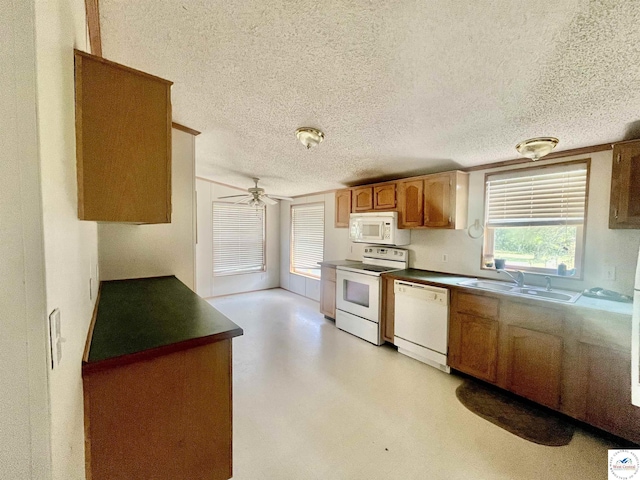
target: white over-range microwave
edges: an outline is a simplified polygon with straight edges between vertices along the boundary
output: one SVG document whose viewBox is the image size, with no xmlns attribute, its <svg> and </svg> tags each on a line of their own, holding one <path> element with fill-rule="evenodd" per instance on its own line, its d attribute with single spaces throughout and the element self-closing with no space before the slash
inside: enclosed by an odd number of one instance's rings
<svg viewBox="0 0 640 480">
<path fill-rule="evenodd" d="M 410 230 L 398 229 L 398 212 L 371 212 L 369 213 L 354 213 L 350 214 L 349 230 L 349 237 L 352 242 L 386 245 L 402 246 L 410 244 Z"/>
</svg>

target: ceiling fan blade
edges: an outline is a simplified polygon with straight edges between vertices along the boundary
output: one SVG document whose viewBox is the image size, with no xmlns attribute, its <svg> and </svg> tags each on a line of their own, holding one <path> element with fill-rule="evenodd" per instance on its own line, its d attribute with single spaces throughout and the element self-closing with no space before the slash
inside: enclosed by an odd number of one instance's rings
<svg viewBox="0 0 640 480">
<path fill-rule="evenodd" d="M 260 198 L 261 201 L 268 205 L 276 205 L 278 202 L 275 200 L 266 195 L 262 195 Z"/>
<path fill-rule="evenodd" d="M 240 195 L 233 195 L 217 197 L 217 199 L 235 198 L 236 197 L 246 197 L 250 196 L 246 194 L 242 194 Z"/>
<path fill-rule="evenodd" d="M 251 199 L 252 201 L 252 197 L 248 197 L 250 196 L 242 198 L 241 199 L 234 202 L 233 204 L 235 204 L 248 203 Z"/>
<path fill-rule="evenodd" d="M 268 196 L 271 198 L 281 200 L 293 202 L 293 198 L 282 196 L 269 194 Z"/>
</svg>

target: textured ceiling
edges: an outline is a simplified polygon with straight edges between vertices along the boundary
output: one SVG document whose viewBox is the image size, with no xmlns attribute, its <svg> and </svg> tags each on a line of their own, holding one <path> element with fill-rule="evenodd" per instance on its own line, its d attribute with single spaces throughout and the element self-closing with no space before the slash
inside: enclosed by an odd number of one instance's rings
<svg viewBox="0 0 640 480">
<path fill-rule="evenodd" d="M 639 136 L 640 102 L 640 2 L 619 0 L 530 0 L 526 2 L 490 1 L 412 0 L 384 1 L 326 0 L 322 2 L 258 0 L 100 0 L 104 57 L 175 81 L 172 92 L 174 120 L 202 132 L 197 141 L 197 174 L 243 188 L 251 186 L 250 176 L 258 176 L 269 194 L 296 195 L 332 189 L 373 179 L 394 178 L 510 159 L 517 156 L 513 145 L 524 139 L 544 135 L 558 136 L 562 150 Z M 297 127 L 313 126 L 325 131 L 325 142 L 308 152 L 293 136 Z"/>
</svg>

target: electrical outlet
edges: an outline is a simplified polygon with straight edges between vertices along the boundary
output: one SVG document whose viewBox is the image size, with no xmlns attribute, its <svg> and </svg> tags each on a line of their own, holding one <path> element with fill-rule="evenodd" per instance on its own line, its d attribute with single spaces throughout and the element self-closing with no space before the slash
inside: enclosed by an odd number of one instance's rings
<svg viewBox="0 0 640 480">
<path fill-rule="evenodd" d="M 614 281 L 616 278 L 616 267 L 613 265 L 605 265 L 605 279 L 610 281 Z"/>
<path fill-rule="evenodd" d="M 448 263 L 448 254 L 444 253 L 446 254 L 442 254 L 442 262 L 446 263 L 447 261 Z"/>
</svg>

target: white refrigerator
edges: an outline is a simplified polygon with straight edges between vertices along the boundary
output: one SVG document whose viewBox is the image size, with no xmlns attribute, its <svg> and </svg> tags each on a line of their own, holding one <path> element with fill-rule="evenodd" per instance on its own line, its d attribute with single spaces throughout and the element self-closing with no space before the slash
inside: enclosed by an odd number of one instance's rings
<svg viewBox="0 0 640 480">
<path fill-rule="evenodd" d="M 634 290 L 633 312 L 632 321 L 632 359 L 631 374 L 632 396 L 632 403 L 637 406 L 640 406 L 640 253 L 636 271 Z"/>
</svg>

